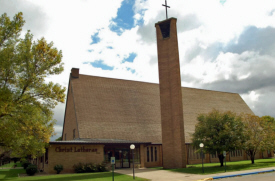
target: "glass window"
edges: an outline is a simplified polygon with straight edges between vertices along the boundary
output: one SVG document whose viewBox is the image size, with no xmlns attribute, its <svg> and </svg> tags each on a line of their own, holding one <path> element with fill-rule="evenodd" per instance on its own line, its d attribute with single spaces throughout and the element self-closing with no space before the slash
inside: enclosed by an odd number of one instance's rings
<svg viewBox="0 0 275 181">
<path fill-rule="evenodd" d="M 147 147 L 147 162 L 149 162 L 149 147 Z"/>
<path fill-rule="evenodd" d="M 157 147 L 155 147 L 155 161 L 157 161 Z"/>
<path fill-rule="evenodd" d="M 151 145 L 151 162 L 153 162 L 153 147 Z"/>
<path fill-rule="evenodd" d="M 45 155 L 45 164 L 48 164 L 48 148 L 46 148 Z"/>
</svg>

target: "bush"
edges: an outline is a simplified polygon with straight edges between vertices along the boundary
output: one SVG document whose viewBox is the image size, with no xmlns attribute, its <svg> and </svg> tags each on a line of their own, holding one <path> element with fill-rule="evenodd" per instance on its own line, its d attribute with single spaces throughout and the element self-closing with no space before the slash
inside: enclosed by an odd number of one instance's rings
<svg viewBox="0 0 275 181">
<path fill-rule="evenodd" d="M 73 166 L 75 173 L 85 173 L 85 165 L 82 163 L 77 163 L 79 164 L 74 164 Z"/>
<path fill-rule="evenodd" d="M 55 164 L 54 169 L 57 173 L 58 175 L 63 169 L 63 165 L 59 164 L 57 165 L 56 166 Z"/>
<path fill-rule="evenodd" d="M 31 163 L 26 160 L 25 160 L 21 162 L 21 164 L 25 170 L 30 164 L 31 166 Z"/>
<path fill-rule="evenodd" d="M 96 164 L 96 165 L 92 163 L 88 163 L 84 164 L 83 163 L 79 163 L 74 165 L 73 166 L 75 173 L 85 173 L 98 172 L 102 172 L 107 171 L 106 167 L 105 167 L 106 165 L 104 163 L 100 164 Z"/>
<path fill-rule="evenodd" d="M 85 163 L 84 169 L 86 173 L 97 172 L 97 167 L 92 163 L 87 163 L 86 165 Z"/>
<path fill-rule="evenodd" d="M 96 167 L 98 172 L 103 172 L 107 171 L 106 166 L 106 164 L 104 163 L 100 163 L 102 164 L 97 164 Z"/>
<path fill-rule="evenodd" d="M 37 166 L 32 164 L 31 164 L 26 168 L 26 172 L 29 176 L 33 176 L 36 172 L 38 172 Z"/>
</svg>

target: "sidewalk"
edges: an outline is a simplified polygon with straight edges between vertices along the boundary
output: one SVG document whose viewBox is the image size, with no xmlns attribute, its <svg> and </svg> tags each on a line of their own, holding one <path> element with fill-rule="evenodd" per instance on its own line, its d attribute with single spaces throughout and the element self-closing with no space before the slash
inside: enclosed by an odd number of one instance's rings
<svg viewBox="0 0 275 181">
<path fill-rule="evenodd" d="M 172 172 L 173 171 L 159 170 L 151 169 L 147 168 L 135 169 L 135 176 L 149 179 L 153 181 L 191 181 L 202 180 L 207 178 L 211 178 L 219 176 L 224 176 L 240 174 L 247 173 L 262 171 L 275 169 L 275 167 L 269 167 L 267 168 L 256 169 L 250 170 L 241 171 L 227 172 L 214 174 L 206 175 L 200 175 L 184 173 Z M 132 168 L 128 168 L 130 169 L 116 169 L 115 172 L 132 176 L 133 172 Z"/>
</svg>

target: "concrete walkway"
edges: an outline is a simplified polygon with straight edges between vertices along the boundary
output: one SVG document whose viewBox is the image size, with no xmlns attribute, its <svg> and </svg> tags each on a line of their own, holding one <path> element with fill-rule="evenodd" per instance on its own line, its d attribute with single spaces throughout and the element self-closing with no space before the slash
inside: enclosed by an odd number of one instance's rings
<svg viewBox="0 0 275 181">
<path fill-rule="evenodd" d="M 215 174 L 206 175 L 202 175 L 183 173 L 179 173 L 170 171 L 162 170 L 151 169 L 147 168 L 135 169 L 135 176 L 152 180 L 153 181 L 191 181 L 202 180 L 208 178 L 214 177 L 215 176 L 219 176 L 232 175 L 246 173 L 259 171 L 263 171 L 273 169 L 275 169 L 275 167 L 270 167 L 268 168 L 255 169 L 251 170 L 241 171 L 228 172 Z M 130 169 L 126 168 L 128 169 L 116 169 L 115 172 L 132 176 L 133 175 L 133 171 L 130 167 Z"/>
</svg>

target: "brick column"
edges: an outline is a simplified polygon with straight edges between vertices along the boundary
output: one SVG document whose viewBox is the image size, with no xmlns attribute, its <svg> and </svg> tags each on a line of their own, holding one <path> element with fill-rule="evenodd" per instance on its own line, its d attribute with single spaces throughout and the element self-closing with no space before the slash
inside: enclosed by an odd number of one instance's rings
<svg viewBox="0 0 275 181">
<path fill-rule="evenodd" d="M 176 18 L 171 18 L 164 21 L 155 24 L 157 37 L 158 62 L 159 70 L 159 83 L 160 91 L 161 113 L 162 136 L 163 158 L 163 168 L 186 168 L 186 156 L 185 143 L 184 128 L 183 115 L 182 96 L 181 87 L 180 68 L 179 61 L 178 42 L 177 37 Z"/>
</svg>

